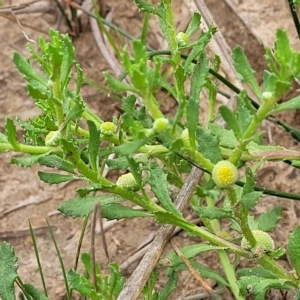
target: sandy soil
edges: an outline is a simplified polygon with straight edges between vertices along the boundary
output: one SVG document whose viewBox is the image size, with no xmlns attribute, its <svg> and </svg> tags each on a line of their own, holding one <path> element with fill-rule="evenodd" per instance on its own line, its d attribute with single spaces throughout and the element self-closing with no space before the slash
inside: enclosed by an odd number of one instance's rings
<svg viewBox="0 0 300 300">
<path fill-rule="evenodd" d="M 18 257 L 19 273 L 23 281 L 41 287 L 34 253 L 28 229 L 28 219 L 37 231 L 37 241 L 51 299 L 65 299 L 63 280 L 57 257 L 46 226 L 45 217 L 54 227 L 54 231 L 66 268 L 73 266 L 82 220 L 67 218 L 58 213 L 56 209 L 61 202 L 72 198 L 79 183 L 64 184 L 50 187 L 39 181 L 36 173 L 40 168 L 36 166 L 25 170 L 9 162 L 14 153 L 8 153 L 0 155 L 0 236 L 0 242 L 5 240 L 11 243 Z M 224 1 L 210 0 L 207 3 L 230 47 L 240 44 L 244 47 L 252 66 L 257 72 L 257 76 L 260 80 L 265 65 L 263 59 L 263 47 L 245 24 L 251 23 L 255 30 L 255 34 L 259 33 L 263 42 L 265 37 L 273 37 L 277 26 L 292 18 L 280 15 L 282 5 L 288 5 L 283 1 L 269 1 L 268 9 L 262 8 L 264 24 L 269 24 L 274 18 L 279 21 L 271 26 L 261 26 L 260 22 L 262 18 L 247 19 L 247 12 L 253 5 L 253 1 L 238 1 L 232 2 L 238 14 L 242 15 L 242 20 Z M 11 117 L 17 115 L 24 119 L 34 116 L 37 111 L 31 99 L 27 96 L 24 81 L 12 64 L 12 55 L 14 51 L 20 52 L 23 56 L 27 56 L 26 41 L 18 25 L 10 20 L 0 18 L 0 132 L 4 132 L 4 120 L 6 116 Z M 110 229 L 106 234 L 111 260 L 120 264 L 130 256 L 146 237 L 154 233 L 158 228 L 151 219 L 122 221 Z M 74 40 L 77 60 L 81 65 L 86 76 L 100 84 L 104 83 L 102 71 L 110 69 L 97 47 L 87 20 L 83 17 L 81 32 Z M 262 166 L 258 173 L 257 180 L 260 186 L 296 193 L 300 192 L 300 188 L 297 184 L 300 173 L 283 163 L 269 163 Z M 263 197 L 255 213 L 262 213 L 277 205 L 283 206 L 283 217 L 273 234 L 277 246 L 286 246 L 288 235 L 298 223 L 300 208 L 298 202 L 272 197 Z M 49 28 L 58 28 L 65 33 L 67 29 L 63 23 L 59 21 L 59 15 L 54 5 L 54 11 L 50 13 L 35 13 L 16 16 L 24 24 L 29 24 L 36 29 L 23 28 L 30 39 L 36 40 L 41 34 L 45 37 Z M 105 6 L 113 10 L 112 20 L 119 26 L 133 35 L 138 36 L 142 18 L 130 0 L 116 1 L 112 0 Z M 81 92 L 90 107 L 106 121 L 118 113 L 114 105 L 119 102 L 109 97 L 104 93 L 86 84 Z M 182 299 L 187 296 L 195 294 L 202 290 L 187 271 L 180 274 L 180 285 L 170 299 Z M 267 142 L 273 144 L 279 143 L 289 149 L 300 149 L 285 132 L 270 124 L 265 124 L 265 128 L 271 138 L 266 137 Z M 280 119 L 298 129 L 300 124 L 299 112 L 280 114 Z M 153 21 L 149 42 L 152 47 L 157 48 L 164 43 Z M 201 256 L 201 261 L 217 270 L 219 269 L 217 256 L 212 252 Z M 182 21 L 187 15 L 187 10 L 180 0 L 176 5 L 176 16 L 178 26 L 182 26 Z M 180 246 L 198 241 L 181 232 L 174 240 Z M 99 237 L 97 244 L 97 258 L 104 267 L 106 261 Z M 288 31 L 293 40 L 293 44 L 299 46 L 293 26 L 286 26 Z M 89 249 L 89 234 L 87 234 L 83 247 L 84 251 Z M 157 286 L 163 286 L 166 279 L 162 274 Z M 136 264 L 125 270 L 125 275 L 130 275 Z M 288 259 L 283 256 L 282 263 L 289 267 Z M 3 1 L 6 6 L 14 1 Z M 223 299 L 230 299 L 230 295 L 226 294 Z M 258 12 L 252 10 L 252 15 Z"/>
</svg>

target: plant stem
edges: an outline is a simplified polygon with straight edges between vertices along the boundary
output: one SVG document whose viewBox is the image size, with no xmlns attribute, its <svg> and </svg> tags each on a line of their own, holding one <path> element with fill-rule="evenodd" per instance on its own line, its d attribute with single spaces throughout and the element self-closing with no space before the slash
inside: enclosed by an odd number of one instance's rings
<svg viewBox="0 0 300 300">
<path fill-rule="evenodd" d="M 235 274 L 235 269 L 230 261 L 228 256 L 225 250 L 218 250 L 218 254 L 224 271 L 226 275 L 226 277 L 230 285 L 230 288 L 231 290 L 234 295 L 235 299 L 241 300 L 245 299 L 244 297 L 240 295 L 240 290 L 237 284 L 237 280 Z"/>
</svg>

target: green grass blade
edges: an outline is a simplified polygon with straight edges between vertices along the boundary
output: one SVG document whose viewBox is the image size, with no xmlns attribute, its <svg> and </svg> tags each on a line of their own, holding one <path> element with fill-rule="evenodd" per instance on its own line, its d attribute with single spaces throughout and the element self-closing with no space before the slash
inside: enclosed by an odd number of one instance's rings
<svg viewBox="0 0 300 300">
<path fill-rule="evenodd" d="M 41 278 L 42 283 L 44 292 L 47 297 L 48 297 L 46 285 L 41 263 L 39 254 L 35 237 L 34 232 L 32 228 L 30 220 L 28 221 L 29 223 L 30 233 L 33 244 L 34 249 L 36 258 L 37 260 L 38 267 Z"/>
</svg>

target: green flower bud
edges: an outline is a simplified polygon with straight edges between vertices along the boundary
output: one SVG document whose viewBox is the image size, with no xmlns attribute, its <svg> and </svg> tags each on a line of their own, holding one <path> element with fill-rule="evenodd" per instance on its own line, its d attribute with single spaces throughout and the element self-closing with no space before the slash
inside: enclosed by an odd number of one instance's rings
<svg viewBox="0 0 300 300">
<path fill-rule="evenodd" d="M 154 121 L 153 126 L 154 131 L 159 132 L 165 131 L 168 128 L 169 124 L 169 120 L 165 118 L 159 118 Z"/>
<path fill-rule="evenodd" d="M 274 241 L 269 234 L 263 231 L 259 230 L 253 230 L 252 233 L 259 247 L 260 246 L 266 252 L 271 252 L 275 250 L 275 246 Z M 244 237 L 241 242 L 241 247 L 244 249 L 251 249 L 251 247 L 249 241 Z"/>
<path fill-rule="evenodd" d="M 113 135 L 116 131 L 116 125 L 114 123 L 110 122 L 103 122 L 100 126 L 101 133 L 104 135 L 109 136 Z"/>
<path fill-rule="evenodd" d="M 60 132 L 58 131 L 50 131 L 45 138 L 45 146 L 58 146 L 59 141 L 60 137 Z"/>
<path fill-rule="evenodd" d="M 274 98 L 274 93 L 265 91 L 265 92 L 262 93 L 262 101 L 264 102 L 269 100 L 273 100 Z"/>
<path fill-rule="evenodd" d="M 212 171 L 212 178 L 218 187 L 222 188 L 226 188 L 229 187 L 235 183 L 238 179 L 238 171 L 235 165 L 228 161 L 222 160 L 217 163 L 214 167 Z"/>
<path fill-rule="evenodd" d="M 136 191 L 140 188 L 139 187 L 135 180 L 135 179 L 132 173 L 126 173 L 128 174 L 121 175 L 118 179 L 116 183 L 116 185 L 129 190 Z"/>
<path fill-rule="evenodd" d="M 189 38 L 187 34 L 182 32 L 179 32 L 176 36 L 176 38 L 175 39 L 179 47 L 180 46 L 186 46 L 189 42 Z"/>
</svg>

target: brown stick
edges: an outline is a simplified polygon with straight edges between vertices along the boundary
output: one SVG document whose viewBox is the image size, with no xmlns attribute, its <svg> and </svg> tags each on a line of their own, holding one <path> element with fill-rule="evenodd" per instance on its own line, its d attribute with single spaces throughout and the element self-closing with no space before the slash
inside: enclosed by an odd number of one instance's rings
<svg viewBox="0 0 300 300">
<path fill-rule="evenodd" d="M 163 225 L 159 230 L 151 246 L 143 258 L 138 266 L 132 274 L 125 286 L 119 295 L 117 300 L 134 300 L 138 298 L 143 288 L 151 273 L 158 261 L 167 242 L 170 238 L 176 226 L 167 225 Z M 181 211 L 186 207 L 193 193 L 196 186 L 199 182 L 203 175 L 202 171 L 194 167 L 193 168 L 186 181 L 183 187 L 177 197 L 175 203 L 176 207 Z"/>
</svg>

